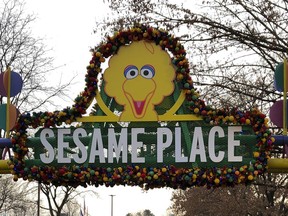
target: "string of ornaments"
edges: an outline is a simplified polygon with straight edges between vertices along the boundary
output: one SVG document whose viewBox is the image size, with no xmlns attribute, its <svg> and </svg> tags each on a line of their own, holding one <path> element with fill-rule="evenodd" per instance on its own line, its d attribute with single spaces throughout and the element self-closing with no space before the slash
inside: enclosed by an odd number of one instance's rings
<svg viewBox="0 0 288 216">
<path fill-rule="evenodd" d="M 108 186 L 121 185 L 136 185 L 147 189 L 162 187 L 180 188 L 184 189 L 189 187 L 198 186 L 217 187 L 225 185 L 230 186 L 241 183 L 249 184 L 259 175 L 263 174 L 266 170 L 267 163 L 274 140 L 268 127 L 268 118 L 257 109 L 246 111 L 241 111 L 236 108 L 232 109 L 215 109 L 210 106 L 206 106 L 204 101 L 200 99 L 200 95 L 194 87 L 190 74 L 189 63 L 186 57 L 186 51 L 177 38 L 165 31 L 145 25 L 137 25 L 135 26 L 115 33 L 104 42 L 92 50 L 92 57 L 87 68 L 87 72 L 85 78 L 86 85 L 83 92 L 75 98 L 74 106 L 65 108 L 63 110 L 51 112 L 42 112 L 24 113 L 20 115 L 14 129 L 12 140 L 14 156 L 11 162 L 12 173 L 15 181 L 19 178 L 30 181 L 35 180 L 48 184 L 61 185 L 83 186 L 92 185 L 96 186 L 104 185 Z M 29 149 L 26 144 L 27 140 L 27 129 L 32 128 L 47 127 L 55 127 L 75 122 L 77 117 L 82 117 L 86 111 L 96 94 L 96 90 L 99 84 L 98 75 L 102 71 L 101 65 L 107 58 L 116 54 L 120 47 L 141 40 L 153 41 L 164 50 L 168 50 L 173 56 L 172 61 L 176 68 L 176 80 L 185 91 L 186 97 L 185 104 L 192 114 L 202 116 L 204 121 L 208 124 L 215 125 L 247 125 L 252 127 L 257 137 L 255 144 L 258 150 L 254 154 L 254 160 L 249 164 L 239 167 L 230 166 L 228 167 L 204 169 L 198 168 L 179 168 L 172 165 L 164 165 L 161 167 L 148 167 L 136 166 L 132 164 L 113 168 L 103 168 L 92 165 L 88 167 L 74 165 L 70 166 L 54 167 L 49 165 L 26 167 L 25 162 Z"/>
</svg>

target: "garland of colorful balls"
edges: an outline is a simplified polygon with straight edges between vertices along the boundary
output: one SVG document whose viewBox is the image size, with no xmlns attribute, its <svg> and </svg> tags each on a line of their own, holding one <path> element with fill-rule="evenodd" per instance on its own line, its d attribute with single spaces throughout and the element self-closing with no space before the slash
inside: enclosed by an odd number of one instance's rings
<svg viewBox="0 0 288 216">
<path fill-rule="evenodd" d="M 61 111 L 24 113 L 20 116 L 12 139 L 14 156 L 11 160 L 12 173 L 14 176 L 14 181 L 21 177 L 25 180 L 36 180 L 43 183 L 58 185 L 82 186 L 93 185 L 97 186 L 102 185 L 110 186 L 119 185 L 137 185 L 146 189 L 158 187 L 184 188 L 196 186 L 218 187 L 223 185 L 230 186 L 240 183 L 250 183 L 259 175 L 265 172 L 267 164 L 267 160 L 274 141 L 268 128 L 268 121 L 264 114 L 260 113 L 257 109 L 243 112 L 236 109 L 213 109 L 209 106 L 205 105 L 204 101 L 199 98 L 199 94 L 194 87 L 190 74 L 189 65 L 184 47 L 180 44 L 179 39 L 172 36 L 165 31 L 144 25 L 138 25 L 128 29 L 115 33 L 114 36 L 107 38 L 107 42 L 92 50 L 92 58 L 87 68 L 87 73 L 85 78 L 86 86 L 84 90 L 75 100 L 75 104 L 71 107 L 66 108 Z M 164 50 L 169 50 L 173 55 L 172 61 L 176 68 L 176 77 L 177 81 L 186 92 L 186 106 L 190 109 L 192 114 L 201 115 L 206 123 L 217 125 L 223 125 L 227 124 L 242 125 L 251 125 L 257 136 L 257 143 L 255 143 L 258 149 L 254 154 L 254 161 L 250 164 L 238 168 L 233 166 L 227 167 L 206 169 L 194 168 L 181 168 L 170 165 L 159 167 L 142 167 L 131 165 L 115 168 L 88 167 L 78 166 L 67 167 L 65 166 L 58 168 L 47 165 L 39 167 L 35 166 L 31 167 L 25 167 L 25 158 L 29 150 L 26 144 L 28 128 L 50 127 L 54 127 L 73 122 L 84 114 L 95 94 L 98 82 L 97 76 L 101 71 L 101 64 L 109 57 L 115 54 L 121 46 L 129 44 L 134 41 L 139 41 L 142 40 L 153 41 Z"/>
</svg>

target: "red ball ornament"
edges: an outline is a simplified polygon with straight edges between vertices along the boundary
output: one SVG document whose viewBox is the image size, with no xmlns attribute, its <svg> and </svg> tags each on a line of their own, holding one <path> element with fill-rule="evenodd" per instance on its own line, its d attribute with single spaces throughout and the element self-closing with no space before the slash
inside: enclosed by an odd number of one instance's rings
<svg viewBox="0 0 288 216">
<path fill-rule="evenodd" d="M 246 120 L 243 116 L 240 120 L 241 123 L 244 124 L 246 123 Z"/>
<path fill-rule="evenodd" d="M 64 168 L 60 168 L 58 172 L 60 175 L 64 175 L 66 171 Z"/>
<path fill-rule="evenodd" d="M 201 113 L 202 116 L 206 116 L 207 115 L 207 111 L 206 110 L 202 110 Z"/>
</svg>

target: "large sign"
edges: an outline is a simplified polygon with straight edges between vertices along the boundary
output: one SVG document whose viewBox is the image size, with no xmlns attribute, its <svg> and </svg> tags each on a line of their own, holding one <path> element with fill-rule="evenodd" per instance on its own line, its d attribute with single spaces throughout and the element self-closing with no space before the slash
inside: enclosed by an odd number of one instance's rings
<svg viewBox="0 0 288 216">
<path fill-rule="evenodd" d="M 136 185 L 148 188 L 160 187 L 185 188 L 195 186 L 217 187 L 222 185 L 231 186 L 241 183 L 247 184 L 265 171 L 273 139 L 267 125 L 268 119 L 257 109 L 242 111 L 234 108 L 226 109 L 217 109 L 207 105 L 194 87 L 185 50 L 179 40 L 165 31 L 141 25 L 114 34 L 92 51 L 93 56 L 87 68 L 85 89 L 75 98 L 75 104 L 60 111 L 25 113 L 21 115 L 17 123 L 12 141 L 13 145 L 14 157 L 11 163 L 15 180 L 20 178 L 58 185 L 84 186 L 89 185 L 104 185 L 108 186 L 121 185 Z M 27 132 L 31 129 L 39 129 L 34 137 L 28 137 Z M 108 66 L 103 73 L 100 65 L 109 58 Z"/>
</svg>

